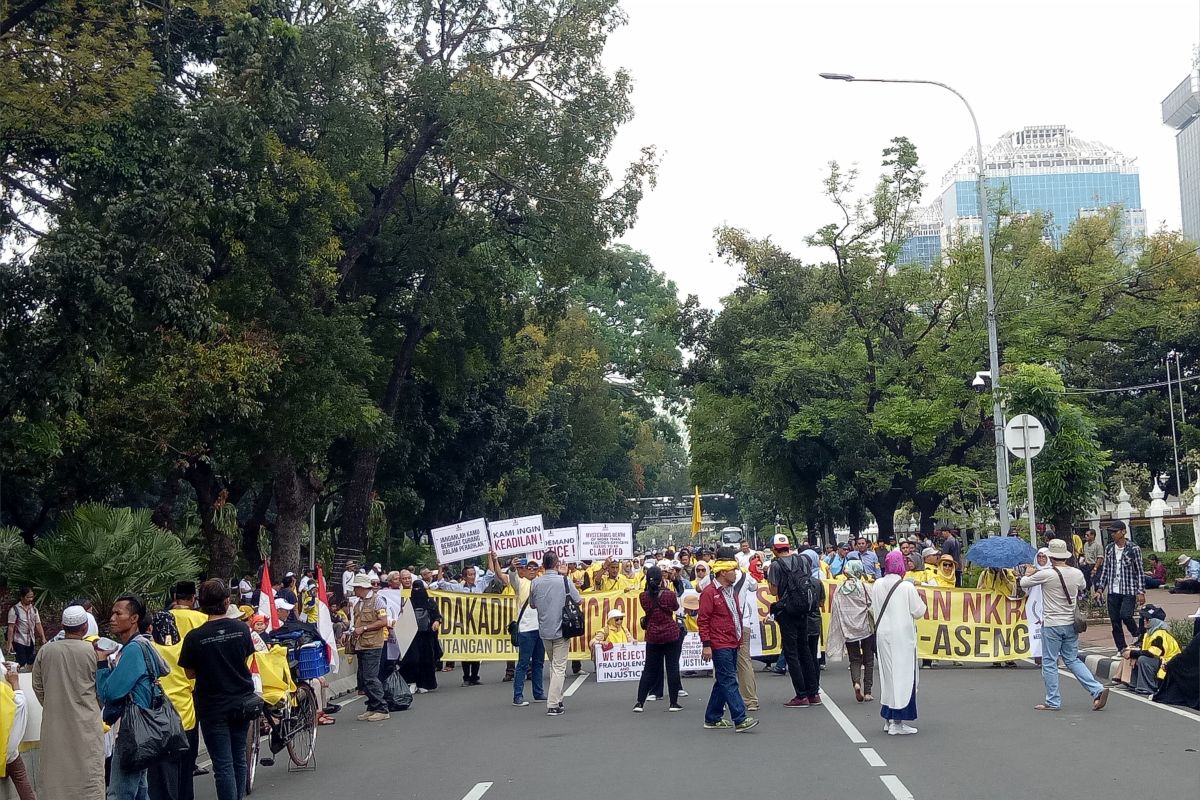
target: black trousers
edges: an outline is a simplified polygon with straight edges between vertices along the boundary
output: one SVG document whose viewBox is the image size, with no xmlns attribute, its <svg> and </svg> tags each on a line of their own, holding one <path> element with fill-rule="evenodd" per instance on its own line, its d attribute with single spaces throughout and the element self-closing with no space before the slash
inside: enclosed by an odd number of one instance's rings
<svg viewBox="0 0 1200 800">
<path fill-rule="evenodd" d="M 476 661 L 473 662 L 463 661 L 462 665 L 464 681 L 472 682 L 480 680 L 479 679 L 480 662 Z"/>
<path fill-rule="evenodd" d="M 671 704 L 676 704 L 681 686 L 679 663 L 683 642 L 681 638 L 672 643 L 662 644 L 646 643 L 646 661 L 638 684 L 637 703 L 640 705 L 644 703 L 648 695 L 661 689 L 665 672 L 667 689 Z"/>
<path fill-rule="evenodd" d="M 147 770 L 148 795 L 151 800 L 194 800 L 193 777 L 198 751 L 199 737 L 199 729 L 198 725 L 185 732 L 189 743 L 188 754 L 177 760 L 169 760 L 163 759 L 151 765 Z M 250 734 L 256 735 L 257 731 Z"/>
<path fill-rule="evenodd" d="M 1110 593 L 1107 596 L 1107 606 L 1112 629 L 1113 639 L 1118 650 L 1126 649 L 1127 643 L 1122 626 L 1127 628 L 1136 641 L 1139 631 L 1133 615 L 1136 605 L 1136 596 Z"/>
<path fill-rule="evenodd" d="M 807 697 L 811 694 L 808 682 L 813 668 L 808 665 L 812 658 L 808 648 L 807 619 L 793 620 L 786 614 L 776 619 L 780 632 L 782 653 L 787 664 L 788 673 L 797 697 Z"/>
</svg>

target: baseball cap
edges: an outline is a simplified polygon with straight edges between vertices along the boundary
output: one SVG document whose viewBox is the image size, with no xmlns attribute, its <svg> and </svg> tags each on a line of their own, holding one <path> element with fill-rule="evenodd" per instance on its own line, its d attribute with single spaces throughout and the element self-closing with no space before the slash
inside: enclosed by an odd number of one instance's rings
<svg viewBox="0 0 1200 800">
<path fill-rule="evenodd" d="M 291 611 L 294 607 L 294 604 L 289 602 L 283 598 L 276 598 L 274 602 L 276 609 L 287 611 Z"/>
<path fill-rule="evenodd" d="M 607 616 L 607 619 L 623 619 L 625 616 L 624 611 L 618 608 L 613 608 L 615 609 L 610 610 Z"/>
<path fill-rule="evenodd" d="M 786 534 L 780 533 L 773 536 L 773 548 L 789 547 L 790 543 Z"/>
<path fill-rule="evenodd" d="M 1111 531 L 1126 530 L 1126 524 L 1120 520 L 1111 520 L 1104 526 L 1106 530 Z"/>
</svg>

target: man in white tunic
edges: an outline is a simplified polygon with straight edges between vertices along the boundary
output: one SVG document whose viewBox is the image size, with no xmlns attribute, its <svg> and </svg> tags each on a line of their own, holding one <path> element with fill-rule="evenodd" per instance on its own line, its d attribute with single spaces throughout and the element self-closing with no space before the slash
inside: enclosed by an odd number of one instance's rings
<svg viewBox="0 0 1200 800">
<path fill-rule="evenodd" d="M 872 588 L 872 606 L 876 619 L 877 660 L 880 670 L 880 687 L 881 715 L 885 721 L 884 731 L 890 735 L 907 735 L 916 733 L 917 729 L 907 723 L 917 718 L 916 701 L 918 678 L 915 621 L 926 613 L 926 607 L 913 584 L 902 578 L 908 567 L 904 556 L 897 550 L 887 554 L 884 563 L 884 576 L 875 582 Z"/>
</svg>

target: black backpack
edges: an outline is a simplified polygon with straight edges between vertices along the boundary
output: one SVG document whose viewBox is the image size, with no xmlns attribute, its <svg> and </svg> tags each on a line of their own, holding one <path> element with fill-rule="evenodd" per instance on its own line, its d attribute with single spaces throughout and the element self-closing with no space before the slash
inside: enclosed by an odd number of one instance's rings
<svg viewBox="0 0 1200 800">
<path fill-rule="evenodd" d="M 789 559 L 782 584 L 777 584 L 782 594 L 780 601 L 783 610 L 790 616 L 797 619 L 807 617 L 818 604 L 818 593 L 812 577 L 805 568 L 807 560 L 793 554 Z"/>
</svg>

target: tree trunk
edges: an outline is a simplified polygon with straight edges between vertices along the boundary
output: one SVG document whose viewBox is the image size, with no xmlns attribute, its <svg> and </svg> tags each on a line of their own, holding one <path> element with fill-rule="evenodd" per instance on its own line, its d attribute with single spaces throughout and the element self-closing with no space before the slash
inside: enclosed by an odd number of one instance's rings
<svg viewBox="0 0 1200 800">
<path fill-rule="evenodd" d="M 312 471 L 311 466 L 297 467 L 293 459 L 285 457 L 278 460 L 273 480 L 277 517 L 272 536 L 271 560 L 273 569 L 277 569 L 281 575 L 289 571 L 301 574 L 300 556 L 301 541 L 311 508 L 323 487 Z"/>
<path fill-rule="evenodd" d="M 857 538 L 864 526 L 864 521 L 863 508 L 857 503 L 853 503 L 848 510 L 848 515 L 849 537 L 853 539 Z"/>
<path fill-rule="evenodd" d="M 918 492 L 912 499 L 920 514 L 920 532 L 923 537 L 932 536 L 936 523 L 936 514 L 944 498 L 939 494 L 927 492 Z"/>
<path fill-rule="evenodd" d="M 350 480 L 344 489 L 339 540 L 335 553 L 335 570 L 341 570 L 348 559 L 362 560 L 367 543 L 367 528 L 374 491 L 374 482 L 381 454 L 378 445 L 358 445 L 353 450 Z M 417 346 L 432 330 L 432 326 L 424 325 L 414 316 L 406 323 L 404 340 L 393 362 L 393 368 L 380 409 L 389 421 L 395 417 L 403 387 L 410 376 Z M 418 288 L 418 294 L 427 293 L 432 287 L 433 277 L 427 273 Z"/>
<path fill-rule="evenodd" d="M 190 463 L 185 472 L 185 478 L 193 488 L 195 492 L 201 531 L 207 545 L 208 555 L 207 577 L 232 578 L 236 562 L 237 549 L 234 541 L 216 525 L 216 510 L 226 502 L 228 494 L 207 461 L 197 460 Z"/>
<path fill-rule="evenodd" d="M 900 492 L 893 488 L 868 498 L 865 504 L 875 518 L 878 529 L 878 541 L 886 543 L 894 540 L 895 536 L 894 517 L 900 501 Z"/>
<path fill-rule="evenodd" d="M 259 532 L 262 527 L 272 528 L 267 517 L 273 497 L 273 486 L 268 482 L 260 488 L 256 496 L 251 514 L 242 528 L 241 541 L 241 554 L 243 559 L 252 571 L 256 570 L 261 566 L 262 556 L 259 546 Z"/>
<path fill-rule="evenodd" d="M 176 531 L 175 516 L 175 508 L 179 490 L 179 473 L 173 468 L 171 472 L 163 481 L 159 500 L 152 514 L 152 521 L 156 526 L 165 530 Z"/>
</svg>

